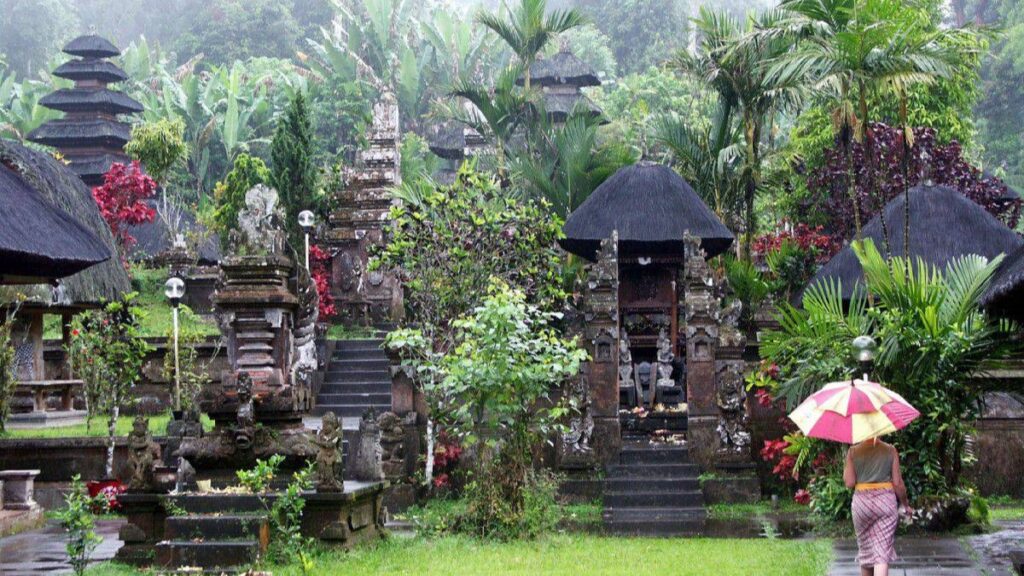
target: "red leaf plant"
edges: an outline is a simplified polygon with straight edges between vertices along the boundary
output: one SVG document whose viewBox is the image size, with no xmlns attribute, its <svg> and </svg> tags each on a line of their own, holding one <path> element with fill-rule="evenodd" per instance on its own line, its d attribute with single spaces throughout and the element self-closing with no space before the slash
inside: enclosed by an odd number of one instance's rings
<svg viewBox="0 0 1024 576">
<path fill-rule="evenodd" d="M 152 198 L 157 189 L 157 182 L 143 172 L 138 161 L 134 161 L 129 165 L 115 162 L 104 176 L 104 184 L 94 188 L 92 193 L 103 217 L 108 224 L 116 240 L 122 248 L 122 254 L 134 245 L 135 239 L 127 232 L 131 226 L 154 221 L 156 211 L 147 204 L 146 200 Z"/>
<path fill-rule="evenodd" d="M 319 320 L 323 322 L 336 315 L 337 310 L 333 296 L 330 289 L 330 253 L 316 245 L 310 245 L 310 254 L 309 252 L 311 275 L 319 296 Z"/>
</svg>

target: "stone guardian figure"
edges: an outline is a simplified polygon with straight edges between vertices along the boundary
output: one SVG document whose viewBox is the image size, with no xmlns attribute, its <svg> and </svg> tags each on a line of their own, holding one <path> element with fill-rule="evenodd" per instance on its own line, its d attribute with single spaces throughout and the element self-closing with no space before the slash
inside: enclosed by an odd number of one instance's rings
<svg viewBox="0 0 1024 576">
<path fill-rule="evenodd" d="M 343 492 L 343 455 L 342 450 L 343 432 L 338 418 L 334 412 L 326 412 L 323 417 L 321 428 L 313 440 L 317 450 L 314 484 L 317 492 Z"/>
</svg>

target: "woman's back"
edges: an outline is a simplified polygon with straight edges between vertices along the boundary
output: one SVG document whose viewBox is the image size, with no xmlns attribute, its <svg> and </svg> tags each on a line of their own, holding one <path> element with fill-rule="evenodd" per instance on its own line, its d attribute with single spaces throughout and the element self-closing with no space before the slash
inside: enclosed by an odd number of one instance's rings
<svg viewBox="0 0 1024 576">
<path fill-rule="evenodd" d="M 857 484 L 892 482 L 892 447 L 882 442 L 872 442 L 868 441 L 854 447 L 851 451 Z"/>
</svg>

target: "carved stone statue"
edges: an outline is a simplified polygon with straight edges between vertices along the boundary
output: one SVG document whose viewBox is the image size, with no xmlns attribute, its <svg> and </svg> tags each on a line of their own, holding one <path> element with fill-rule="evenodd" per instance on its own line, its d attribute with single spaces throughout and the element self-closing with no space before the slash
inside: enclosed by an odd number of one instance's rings
<svg viewBox="0 0 1024 576">
<path fill-rule="evenodd" d="M 128 490 L 135 492 L 148 492 L 154 490 L 154 468 L 160 457 L 160 447 L 152 439 L 148 430 L 148 420 L 140 415 L 134 419 L 132 431 L 129 435 L 128 441 L 129 459 L 128 463 L 129 473 Z"/>
<path fill-rule="evenodd" d="M 739 329 L 743 308 L 742 302 L 738 299 L 733 299 L 730 303 L 723 307 L 721 311 L 719 339 L 722 347 L 741 347 L 745 345 L 745 336 Z"/>
<path fill-rule="evenodd" d="M 660 388 L 671 388 L 675 386 L 675 382 L 672 378 L 674 354 L 672 350 L 672 343 L 663 327 L 660 331 L 657 346 L 657 386 Z"/>
<path fill-rule="evenodd" d="M 719 373 L 716 400 L 720 413 L 719 423 L 717 429 L 720 442 L 719 450 L 725 452 L 742 453 L 749 448 L 751 439 L 747 427 L 746 404 L 746 392 L 742 366 L 734 363 L 729 363 Z"/>
<path fill-rule="evenodd" d="M 317 433 L 313 441 L 317 449 L 316 463 L 315 486 L 317 492 L 340 492 L 344 491 L 343 478 L 343 457 L 342 450 L 343 432 L 338 418 L 334 412 L 326 412 L 323 417 L 321 430 Z"/>
<path fill-rule="evenodd" d="M 295 326 L 293 330 L 293 358 L 291 380 L 294 389 L 295 410 L 304 410 L 309 408 L 309 397 L 312 387 L 312 376 L 319 366 L 315 337 L 316 323 L 318 319 L 319 297 L 315 285 L 305 267 L 299 267 L 297 281 L 298 287 L 299 307 L 296 313 Z"/>
<path fill-rule="evenodd" d="M 188 460 L 184 458 L 179 458 L 179 460 L 176 474 L 175 491 L 180 493 L 195 489 L 197 487 L 196 472 L 194 468 Z"/>
<path fill-rule="evenodd" d="M 237 385 L 238 408 L 236 420 L 235 437 L 236 445 L 243 450 L 248 449 L 252 444 L 255 433 L 255 411 L 253 402 L 252 383 L 251 375 L 246 372 L 238 374 Z"/>
<path fill-rule="evenodd" d="M 635 388 L 636 380 L 635 381 L 633 362 L 630 349 L 630 342 L 627 334 L 623 330 L 619 343 L 619 376 L 620 388 Z"/>
<path fill-rule="evenodd" d="M 361 418 L 359 426 L 358 436 L 352 460 L 352 469 L 355 479 L 361 481 L 378 481 L 384 479 L 382 460 L 381 431 L 373 408 L 366 410 Z"/>
<path fill-rule="evenodd" d="M 230 253 L 237 255 L 266 255 L 283 253 L 285 244 L 284 223 L 284 211 L 280 205 L 277 191 L 260 183 L 246 193 L 244 209 L 238 213 L 238 228 L 229 234 Z"/>
<path fill-rule="evenodd" d="M 570 454 L 575 455 L 587 454 L 591 452 L 590 440 L 594 429 L 594 422 L 589 399 L 589 386 L 585 375 L 582 375 L 573 382 L 569 393 L 576 402 L 579 414 L 570 420 L 569 429 L 563 436 L 563 459 Z"/>
</svg>

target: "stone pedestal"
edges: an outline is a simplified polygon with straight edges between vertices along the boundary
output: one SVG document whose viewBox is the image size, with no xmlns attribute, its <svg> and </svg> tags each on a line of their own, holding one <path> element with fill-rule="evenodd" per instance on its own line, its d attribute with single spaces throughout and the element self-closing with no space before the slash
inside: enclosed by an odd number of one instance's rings
<svg viewBox="0 0 1024 576">
<path fill-rule="evenodd" d="M 12 510 L 35 510 L 39 508 L 34 498 L 34 482 L 41 470 L 10 470 L 0 471 L 0 485 L 2 485 L 3 502 L 3 509 Z"/>
<path fill-rule="evenodd" d="M 134 494 L 122 494 L 117 498 L 127 522 L 119 529 L 119 539 L 124 543 L 118 550 L 115 557 L 118 561 L 135 565 L 149 565 L 153 560 L 153 554 L 156 544 L 164 539 L 164 527 L 168 513 L 163 502 L 165 496 L 154 494 Z"/>
</svg>

